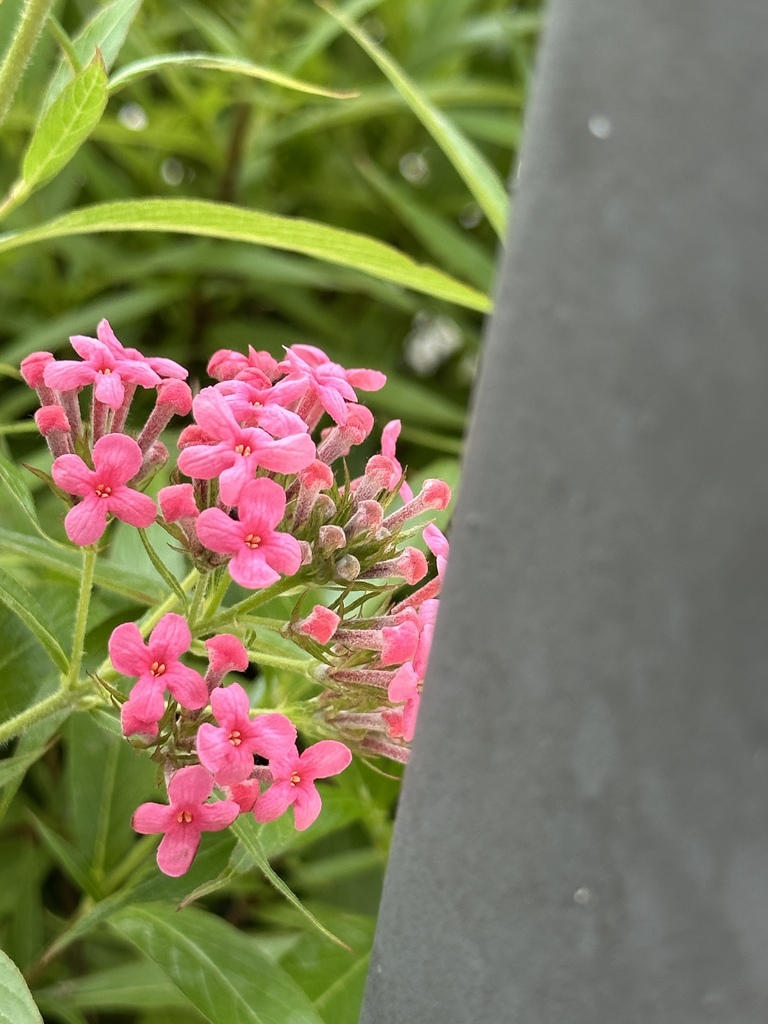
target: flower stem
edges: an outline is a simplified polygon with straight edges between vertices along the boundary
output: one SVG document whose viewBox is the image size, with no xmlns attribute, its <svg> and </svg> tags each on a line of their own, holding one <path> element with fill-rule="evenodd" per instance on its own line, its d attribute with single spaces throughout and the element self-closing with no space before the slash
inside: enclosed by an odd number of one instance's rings
<svg viewBox="0 0 768 1024">
<path fill-rule="evenodd" d="M 27 64 L 33 52 L 35 45 L 53 5 L 53 0 L 26 0 L 23 10 L 12 39 L 0 66 L 0 124 L 2 124 L 11 105 Z"/>
<path fill-rule="evenodd" d="M 214 615 L 220 606 L 232 582 L 232 580 L 225 567 L 219 572 L 222 572 L 221 578 L 215 588 L 209 600 L 206 610 L 206 617 L 209 618 Z"/>
<path fill-rule="evenodd" d="M 93 546 L 84 548 L 83 566 L 80 587 L 77 604 L 69 673 L 64 683 L 63 690 L 72 691 L 77 685 L 79 678 L 89 611 L 95 564 L 97 553 Z"/>
<path fill-rule="evenodd" d="M 268 602 L 296 586 L 295 578 L 287 577 L 228 608 L 221 614 L 200 624 L 200 631 L 218 630 L 224 626 L 231 625 L 235 619 Z"/>
<path fill-rule="evenodd" d="M 28 708 L 0 724 L 0 745 L 8 741 L 44 719 L 69 706 L 73 705 L 77 699 L 75 695 L 66 689 L 62 688 L 38 703 Z"/>
<path fill-rule="evenodd" d="M 313 658 L 299 659 L 295 659 L 269 654 L 255 650 L 249 650 L 248 653 L 250 660 L 257 664 L 299 672 L 311 678 L 311 670 L 314 666 L 315 662 Z"/>
<path fill-rule="evenodd" d="M 202 609 L 205 596 L 208 588 L 209 575 L 200 575 L 197 581 L 191 605 L 188 616 L 188 620 L 193 631 L 195 633 L 198 620 Z"/>
</svg>

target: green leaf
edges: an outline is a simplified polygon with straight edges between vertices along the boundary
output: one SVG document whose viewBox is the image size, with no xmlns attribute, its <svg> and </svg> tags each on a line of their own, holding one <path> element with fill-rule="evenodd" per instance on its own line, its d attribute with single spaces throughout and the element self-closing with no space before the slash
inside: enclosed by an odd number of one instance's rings
<svg viewBox="0 0 768 1024">
<path fill-rule="evenodd" d="M 174 199 L 164 200 L 151 199 L 117 201 L 81 208 L 30 229 L 0 235 L 0 253 L 47 239 L 94 233 L 122 231 L 162 231 L 235 240 L 306 254 L 328 262 L 356 268 L 378 278 L 482 312 L 490 311 L 491 301 L 486 295 L 431 267 L 423 265 L 388 245 L 367 236 L 318 223 L 204 200 Z"/>
<path fill-rule="evenodd" d="M 270 960 L 238 930 L 224 921 L 200 910 L 188 909 L 176 914 L 165 904 L 151 904 L 119 911 L 109 920 L 113 929 L 149 957 L 212 1024 L 321 1024 L 322 1020 L 303 991 L 277 964 Z"/>
<path fill-rule="evenodd" d="M 69 669 L 69 661 L 58 640 L 45 624 L 47 616 L 32 595 L 4 570 L 0 569 L 0 599 L 10 611 L 17 615 L 35 635 L 59 669 L 65 674 Z"/>
<path fill-rule="evenodd" d="M 39 522 L 33 497 L 25 478 L 20 469 L 0 452 L 0 477 L 10 491 L 12 496 L 28 518 L 31 524 L 42 537 L 48 540 Z"/>
<path fill-rule="evenodd" d="M 259 825 L 251 815 L 241 815 L 231 827 L 232 832 L 236 835 L 251 858 L 273 887 L 282 895 L 298 910 L 323 934 L 335 943 L 344 946 L 343 942 L 329 930 L 307 909 L 284 881 L 272 868 L 261 843 Z"/>
<path fill-rule="evenodd" d="M 14 963 L 4 952 L 0 949 L 0 1024 L 42 1024 L 42 1018 L 36 1006 L 22 975 Z"/>
<path fill-rule="evenodd" d="M 81 1010 L 161 1009 L 184 1006 L 185 1013 L 194 1014 L 194 1021 L 201 1019 L 195 1012 L 193 1007 L 160 969 L 144 957 L 142 960 L 97 971 L 82 977 L 70 978 L 34 993 L 44 1010 L 49 1006 L 54 1007 L 62 1001 Z"/>
<path fill-rule="evenodd" d="M 77 886 L 95 900 L 99 900 L 103 894 L 93 880 L 86 861 L 82 856 L 71 844 L 36 817 L 32 812 L 27 810 L 27 814 L 40 838 L 50 853 L 60 866 Z"/>
<path fill-rule="evenodd" d="M 428 98 L 386 51 L 373 41 L 367 33 L 338 10 L 321 0 L 315 0 L 325 11 L 337 20 L 370 56 L 408 104 L 460 175 L 500 238 L 504 236 L 508 207 L 507 193 L 496 172 L 482 154 Z"/>
<path fill-rule="evenodd" d="M 43 746 L 24 754 L 19 754 L 12 757 L 0 760 L 0 788 L 21 779 L 31 765 L 35 763 L 50 747 L 51 742 Z"/>
<path fill-rule="evenodd" d="M 24 156 L 22 166 L 22 180 L 24 188 L 29 192 L 40 187 L 56 175 L 72 158 L 99 121 L 106 105 L 107 97 L 107 76 L 101 55 L 97 53 L 91 62 L 77 74 L 43 116 L 37 126 Z"/>
<path fill-rule="evenodd" d="M 79 581 L 82 573 L 82 558 L 80 551 L 57 544 L 49 539 L 45 540 L 0 527 L 0 556 L 16 555 L 24 562 L 47 568 L 72 580 Z M 94 576 L 94 584 L 138 603 L 153 606 L 166 596 L 164 589 L 157 581 L 137 572 L 128 571 L 121 565 L 119 573 L 96 569 Z M 0 459 L 0 472 L 3 463 Z"/>
<path fill-rule="evenodd" d="M 73 49 L 83 65 L 90 62 L 96 49 L 100 50 L 105 67 L 107 71 L 111 68 L 124 42 L 131 24 L 141 5 L 141 0 L 115 0 L 100 7 L 81 32 L 73 41 Z M 73 76 L 72 70 L 66 61 L 62 61 L 49 87 L 45 100 L 44 110 L 50 106 Z"/>
<path fill-rule="evenodd" d="M 329 98 L 344 99 L 357 97 L 359 92 L 330 90 L 240 58 L 219 56 L 206 53 L 169 53 L 136 61 L 121 68 L 109 81 L 108 90 L 110 95 L 143 78 L 165 68 L 188 67 L 200 69 L 215 70 L 252 77 L 300 92 Z"/>
</svg>

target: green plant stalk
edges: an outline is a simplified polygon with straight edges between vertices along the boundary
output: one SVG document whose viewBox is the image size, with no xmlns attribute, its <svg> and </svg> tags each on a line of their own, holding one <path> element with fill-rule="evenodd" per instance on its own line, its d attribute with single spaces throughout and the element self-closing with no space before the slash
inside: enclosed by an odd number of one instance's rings
<svg viewBox="0 0 768 1024">
<path fill-rule="evenodd" d="M 257 664 L 298 672 L 312 678 L 310 670 L 316 663 L 313 659 L 309 658 L 305 659 L 293 659 L 265 653 L 255 650 L 248 650 L 249 659 Z"/>
<path fill-rule="evenodd" d="M 201 613 L 208 585 L 209 576 L 205 575 L 200 575 L 196 584 L 191 606 L 189 612 L 188 619 L 194 635 L 197 630 L 198 619 Z"/>
<path fill-rule="evenodd" d="M 0 125 L 2 124 L 10 108 L 25 69 L 52 8 L 54 0 L 26 0 L 21 16 L 10 44 L 0 65 Z"/>
<path fill-rule="evenodd" d="M 84 646 L 97 552 L 93 546 L 84 548 L 83 566 L 75 620 L 69 675 L 63 681 L 63 690 L 71 691 L 77 686 L 79 679 Z"/>
<path fill-rule="evenodd" d="M 207 619 L 213 616 L 220 606 L 232 582 L 228 572 L 224 569 L 222 575 L 211 596 L 205 611 L 205 615 Z"/>
<path fill-rule="evenodd" d="M 36 704 L 13 716 L 0 725 L 0 745 L 19 735 L 32 726 L 61 710 L 75 704 L 78 698 L 74 693 L 66 689 L 62 688 L 53 694 Z"/>
<path fill-rule="evenodd" d="M 232 624 L 238 616 L 242 615 L 263 604 L 267 603 L 271 600 L 296 586 L 296 580 L 291 577 L 287 577 L 228 608 L 222 613 L 214 618 L 202 621 L 199 625 L 199 631 L 204 632 L 215 630 Z"/>
</svg>

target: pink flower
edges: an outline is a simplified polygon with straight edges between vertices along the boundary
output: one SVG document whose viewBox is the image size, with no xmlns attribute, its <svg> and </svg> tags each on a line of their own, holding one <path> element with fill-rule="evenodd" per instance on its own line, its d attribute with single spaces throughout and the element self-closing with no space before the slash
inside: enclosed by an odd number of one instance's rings
<svg viewBox="0 0 768 1024">
<path fill-rule="evenodd" d="M 102 536 L 110 513 L 130 525 L 146 528 L 154 522 L 156 511 L 153 499 L 126 485 L 141 469 L 143 455 L 136 441 L 126 435 L 110 434 L 98 440 L 93 449 L 94 470 L 90 469 L 80 457 L 74 454 L 63 454 L 53 462 L 52 475 L 57 485 L 70 494 L 82 496 L 83 500 L 69 511 L 65 519 L 65 528 L 70 541 L 81 546 L 92 544 Z"/>
<path fill-rule="evenodd" d="M 111 660 L 116 670 L 129 677 L 139 677 L 128 700 L 123 706 L 122 713 L 124 734 L 149 731 L 138 727 L 136 723 L 157 723 L 164 711 L 164 692 L 166 687 L 182 706 L 194 710 L 202 707 L 208 702 L 208 689 L 201 675 L 180 662 L 180 655 L 189 650 L 192 639 L 190 629 L 183 616 L 173 613 L 168 613 L 159 620 L 145 645 L 136 623 L 124 623 L 113 631 L 108 644 Z"/>
<path fill-rule="evenodd" d="M 393 490 L 403 475 L 403 469 L 396 457 L 396 443 L 401 431 L 401 421 L 397 419 L 387 423 L 382 432 L 381 452 L 393 461 L 395 469 L 389 483 L 389 490 Z M 404 479 L 400 489 L 400 495 L 405 503 L 413 498 L 413 492 L 408 483 Z"/>
<path fill-rule="evenodd" d="M 431 553 L 435 556 L 438 578 L 442 584 L 443 581 L 449 553 L 449 542 L 443 533 L 434 524 L 430 524 L 423 532 L 423 537 Z"/>
<path fill-rule="evenodd" d="M 399 725 L 400 733 L 406 741 L 410 741 L 413 737 L 432 640 L 439 602 L 433 599 L 424 601 L 418 610 L 418 616 L 411 620 L 416 623 L 420 631 L 415 653 L 412 658 L 399 668 L 388 685 L 388 698 L 392 704 L 404 704 L 402 711 L 402 720 Z"/>
<path fill-rule="evenodd" d="M 178 464 L 181 471 L 190 476 L 202 479 L 220 478 L 220 492 L 223 503 L 234 506 L 238 504 L 244 486 L 253 478 L 258 467 L 285 474 L 298 472 L 313 460 L 315 453 L 314 443 L 306 433 L 292 435 L 276 440 L 260 428 L 240 426 L 224 396 L 212 388 L 206 388 L 194 399 L 193 408 L 196 421 L 206 433 L 217 440 L 215 444 L 194 445 L 184 448 L 179 457 Z"/>
<path fill-rule="evenodd" d="M 182 768 L 175 773 L 168 786 L 170 806 L 147 802 L 139 806 L 133 816 L 132 822 L 134 830 L 143 834 L 165 833 L 157 852 L 157 863 L 161 871 L 171 877 L 181 876 L 188 870 L 198 849 L 203 831 L 219 831 L 230 826 L 241 811 L 236 802 L 228 800 L 205 804 L 211 794 L 214 782 L 213 777 L 201 764 Z"/>
<path fill-rule="evenodd" d="M 357 402 L 354 387 L 369 391 L 379 390 L 386 381 L 386 376 L 378 371 L 362 369 L 346 369 L 331 361 L 326 354 L 314 346 L 297 344 L 286 350 L 286 358 L 279 366 L 286 374 L 286 381 L 301 381 L 304 386 L 304 391 L 319 403 L 340 426 L 346 423 L 349 415 L 345 401 Z"/>
<path fill-rule="evenodd" d="M 223 349 L 216 352 L 211 358 L 208 364 L 207 371 L 210 376 L 220 381 L 234 378 L 239 373 L 252 368 L 258 369 L 269 379 L 274 379 L 278 374 L 278 363 L 268 352 L 256 350 L 250 345 L 248 357 L 236 351 Z"/>
<path fill-rule="evenodd" d="M 296 828 L 302 832 L 315 821 L 321 809 L 321 799 L 314 784 L 315 779 L 338 774 L 350 764 L 352 755 L 348 747 L 339 741 L 323 740 L 310 747 L 300 755 L 295 747 L 288 753 L 271 759 L 269 765 L 273 780 L 272 786 L 259 796 L 254 805 L 254 817 L 262 823 L 274 820 L 283 814 L 290 805 L 294 804 L 294 819 Z"/>
<path fill-rule="evenodd" d="M 193 484 L 185 483 L 168 486 L 160 489 L 158 493 L 158 500 L 164 520 L 168 523 L 173 523 L 179 520 L 196 518 L 199 512 L 194 495 Z"/>
<path fill-rule="evenodd" d="M 205 641 L 205 646 L 208 652 L 209 660 L 209 666 L 205 679 L 209 693 L 218 686 L 225 675 L 231 671 L 244 672 L 250 663 L 247 650 L 239 638 L 232 634 L 218 634 Z"/>
<path fill-rule="evenodd" d="M 229 571 L 233 579 L 244 587 L 255 589 L 267 586 L 279 579 L 279 574 L 294 575 L 301 565 L 301 547 L 294 536 L 274 530 L 285 514 L 286 494 L 277 483 L 264 477 L 248 482 L 243 489 L 238 510 L 239 520 L 233 520 L 220 509 L 212 508 L 204 510 L 197 519 L 198 537 L 205 546 L 218 553 L 235 555 L 229 564 Z"/>
<path fill-rule="evenodd" d="M 274 386 L 258 387 L 243 379 L 235 379 L 223 382 L 216 386 L 216 390 L 225 397 L 232 410 L 237 421 L 245 426 L 260 426 L 275 437 L 284 437 L 294 434 L 307 432 L 307 424 L 295 413 L 284 408 L 301 395 L 302 385 L 278 383 Z"/>
<path fill-rule="evenodd" d="M 84 362 L 66 360 L 50 362 L 44 369 L 44 381 L 47 386 L 62 391 L 72 390 L 93 383 L 95 398 L 116 411 L 120 407 L 125 396 L 125 383 L 136 384 L 146 387 L 153 387 L 160 383 L 160 378 L 151 367 L 142 361 L 115 356 L 111 349 L 96 339 L 77 335 L 70 338 L 71 345 Z"/>
<path fill-rule="evenodd" d="M 268 758 L 288 754 L 295 747 L 296 729 L 287 717 L 278 713 L 269 713 L 251 720 L 248 694 L 236 683 L 222 689 L 215 689 L 211 695 L 211 707 L 220 726 L 205 723 L 200 726 L 197 737 L 197 750 L 201 763 L 215 775 L 216 783 L 225 786 L 237 785 L 248 778 L 254 766 L 253 754 Z"/>
<path fill-rule="evenodd" d="M 319 605 L 315 605 L 311 613 L 304 619 L 296 623 L 296 630 L 300 633 L 308 636 L 323 645 L 327 644 L 336 631 L 341 620 L 339 616 L 329 608 Z"/>
<path fill-rule="evenodd" d="M 107 320 L 102 318 L 97 328 L 97 337 L 100 342 L 108 347 L 116 358 L 142 362 L 149 366 L 161 377 L 185 380 L 188 376 L 188 371 L 181 365 L 170 359 L 162 357 L 146 357 L 135 348 L 126 348 L 117 338 Z"/>
</svg>

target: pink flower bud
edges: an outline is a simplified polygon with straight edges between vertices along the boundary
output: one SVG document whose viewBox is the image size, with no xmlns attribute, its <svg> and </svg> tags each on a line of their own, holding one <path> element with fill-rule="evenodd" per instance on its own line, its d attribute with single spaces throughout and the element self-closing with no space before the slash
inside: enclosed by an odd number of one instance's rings
<svg viewBox="0 0 768 1024">
<path fill-rule="evenodd" d="M 230 671 L 245 671 L 249 663 L 248 652 L 239 638 L 231 634 L 219 634 L 205 641 L 205 646 L 208 652 L 211 672 L 221 677 Z"/>
<path fill-rule="evenodd" d="M 302 566 L 311 564 L 313 559 L 313 551 L 312 546 L 309 542 L 303 541 L 299 541 L 299 545 L 301 550 L 301 558 L 300 565 Z"/>
<path fill-rule="evenodd" d="M 355 513 L 344 526 L 344 533 L 348 538 L 365 531 L 370 531 L 376 534 L 380 530 L 384 516 L 384 511 L 378 502 L 371 500 L 361 501 Z"/>
<path fill-rule="evenodd" d="M 451 494 L 450 487 L 445 482 L 438 479 L 426 479 L 420 493 L 384 520 L 383 525 L 385 529 L 392 530 L 412 518 L 427 510 L 444 510 L 450 502 Z"/>
<path fill-rule="evenodd" d="M 339 616 L 327 607 L 316 605 L 308 616 L 296 624 L 297 631 L 312 638 L 322 645 L 327 644 L 335 632 L 341 620 Z"/>
<path fill-rule="evenodd" d="M 335 573 L 337 577 L 350 582 L 357 578 L 360 574 L 360 564 L 357 558 L 353 555 L 347 554 L 337 561 L 335 568 Z"/>
<path fill-rule="evenodd" d="M 41 434 L 47 438 L 51 433 L 58 432 L 70 432 L 70 425 L 65 410 L 60 405 L 51 405 L 40 408 L 35 414 L 35 421 Z"/>
<path fill-rule="evenodd" d="M 417 583 L 427 574 L 428 567 L 426 558 L 422 552 L 413 547 L 406 547 L 398 557 L 380 562 L 361 574 L 361 579 L 385 578 L 391 576 L 400 576 L 410 585 Z"/>
<path fill-rule="evenodd" d="M 192 407 L 192 394 L 191 389 L 185 381 L 174 379 L 168 379 L 161 382 L 157 388 L 157 406 L 170 407 L 171 415 L 188 415 Z"/>
<path fill-rule="evenodd" d="M 185 518 L 195 518 L 200 514 L 194 498 L 194 489 L 191 483 L 183 483 L 162 488 L 158 494 L 158 500 L 163 518 L 169 524 Z"/>
<path fill-rule="evenodd" d="M 45 387 L 43 376 L 45 367 L 50 363 L 54 361 L 54 355 L 49 352 L 41 351 L 30 354 L 20 363 L 20 371 L 25 382 L 32 388 L 38 390 Z"/>
<path fill-rule="evenodd" d="M 178 441 L 178 447 L 183 450 L 189 447 L 204 445 L 214 445 L 218 443 L 217 439 L 213 437 L 194 423 L 182 429 Z"/>
<path fill-rule="evenodd" d="M 325 525 L 320 527 L 318 537 L 318 545 L 326 552 L 330 552 L 342 548 L 346 545 L 346 535 L 343 529 L 336 525 Z"/>
</svg>

